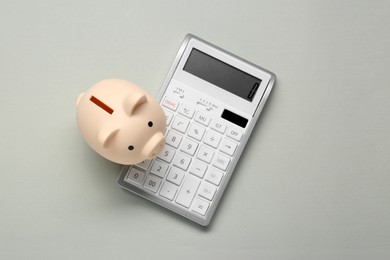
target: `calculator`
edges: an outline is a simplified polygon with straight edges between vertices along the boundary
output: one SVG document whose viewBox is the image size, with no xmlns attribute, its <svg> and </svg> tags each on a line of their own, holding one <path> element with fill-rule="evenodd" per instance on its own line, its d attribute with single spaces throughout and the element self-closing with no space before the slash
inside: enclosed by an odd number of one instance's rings
<svg viewBox="0 0 390 260">
<path fill-rule="evenodd" d="M 118 179 L 118 185 L 123 188 L 160 205 L 201 225 L 206 226 L 210 223 L 225 190 L 274 84 L 276 78 L 274 74 L 193 35 L 188 34 L 185 38 L 158 94 L 157 99 L 165 111 L 167 128 L 165 146 L 155 159 L 144 161 L 138 165 L 123 166 Z"/>
</svg>

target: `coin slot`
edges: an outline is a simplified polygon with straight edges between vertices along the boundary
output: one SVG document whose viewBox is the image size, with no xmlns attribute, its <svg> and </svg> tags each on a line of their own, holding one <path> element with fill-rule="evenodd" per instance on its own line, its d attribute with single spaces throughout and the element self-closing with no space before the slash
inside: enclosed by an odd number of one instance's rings
<svg viewBox="0 0 390 260">
<path fill-rule="evenodd" d="M 93 96 L 91 96 L 90 101 L 94 103 L 94 104 L 98 106 L 108 113 L 111 114 L 115 111 L 107 105 L 97 98 Z"/>
</svg>

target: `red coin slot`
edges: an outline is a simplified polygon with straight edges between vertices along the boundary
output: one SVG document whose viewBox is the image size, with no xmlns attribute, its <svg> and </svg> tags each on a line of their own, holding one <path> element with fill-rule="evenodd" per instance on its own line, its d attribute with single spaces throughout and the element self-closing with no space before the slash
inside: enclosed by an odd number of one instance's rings
<svg viewBox="0 0 390 260">
<path fill-rule="evenodd" d="M 90 101 L 92 102 L 107 112 L 107 113 L 111 114 L 115 111 L 113 109 L 108 106 L 100 100 L 97 98 L 93 96 L 91 96 Z"/>
</svg>

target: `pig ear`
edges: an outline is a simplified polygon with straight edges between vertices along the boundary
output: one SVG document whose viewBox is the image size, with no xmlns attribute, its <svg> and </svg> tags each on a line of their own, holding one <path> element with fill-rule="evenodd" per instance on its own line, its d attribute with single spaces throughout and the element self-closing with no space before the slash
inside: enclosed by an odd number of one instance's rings
<svg viewBox="0 0 390 260">
<path fill-rule="evenodd" d="M 147 98 L 145 94 L 140 92 L 135 92 L 126 96 L 124 100 L 124 108 L 127 115 L 130 116 L 135 112 L 138 107 L 147 102 Z"/>
<path fill-rule="evenodd" d="M 101 144 L 103 148 L 108 148 L 112 140 L 118 132 L 119 130 L 119 128 L 113 125 L 106 125 L 99 131 L 98 138 L 99 143 Z"/>
<path fill-rule="evenodd" d="M 76 104 L 76 108 L 78 106 L 80 101 L 83 96 L 84 96 L 85 92 L 84 92 L 78 95 L 80 96 L 77 97 Z"/>
</svg>

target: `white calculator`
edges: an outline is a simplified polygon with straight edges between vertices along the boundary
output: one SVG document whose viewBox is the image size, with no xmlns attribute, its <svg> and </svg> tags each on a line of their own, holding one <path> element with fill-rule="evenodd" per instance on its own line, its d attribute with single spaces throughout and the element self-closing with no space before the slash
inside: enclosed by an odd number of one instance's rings
<svg viewBox="0 0 390 260">
<path fill-rule="evenodd" d="M 152 160 L 145 161 L 137 165 L 124 166 L 118 179 L 119 186 L 143 197 L 187 218 L 203 226 L 207 226 L 212 218 L 221 199 L 241 155 L 274 84 L 275 78 L 274 74 L 205 41 L 189 33 L 185 38 L 162 86 L 157 97 L 165 112 L 167 128 L 166 137 L 166 145 L 158 156 Z"/>
</svg>

